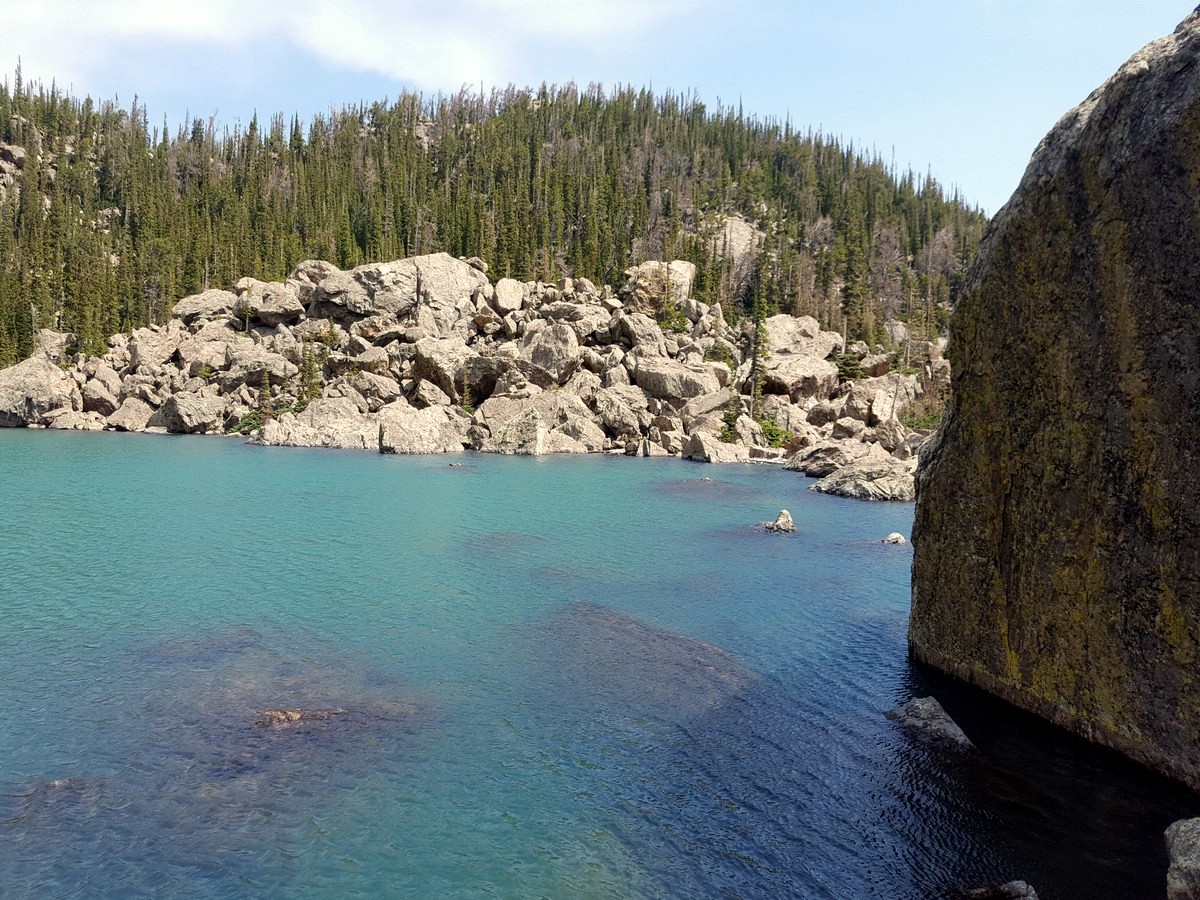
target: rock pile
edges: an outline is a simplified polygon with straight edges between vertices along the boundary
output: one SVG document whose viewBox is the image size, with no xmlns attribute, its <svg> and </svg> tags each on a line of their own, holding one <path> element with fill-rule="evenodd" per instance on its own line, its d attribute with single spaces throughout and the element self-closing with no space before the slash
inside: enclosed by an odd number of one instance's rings
<svg viewBox="0 0 1200 900">
<path fill-rule="evenodd" d="M 700 303 L 691 294 L 696 269 L 689 262 L 648 262 L 630 269 L 618 292 L 577 277 L 550 284 L 487 279 L 485 263 L 439 253 L 342 271 L 327 262 L 303 261 L 283 283 L 242 279 L 232 291 L 210 290 L 178 300 L 168 323 L 113 336 L 104 356 L 72 359 L 67 336 L 44 331 L 35 357 L 0 373 L 0 425 L 203 434 L 249 433 L 262 445 L 342 448 L 406 454 L 476 451 L 519 454 L 614 452 L 640 456 L 675 456 L 707 462 L 774 461 L 823 480 L 815 489 L 873 499 L 911 499 L 915 450 L 923 438 L 898 422 L 903 408 L 921 398 L 926 381 L 915 375 L 888 373 L 844 383 L 830 357 L 843 351 L 841 335 L 823 331 L 812 317 L 775 316 L 766 321 L 771 353 L 765 376 L 764 412 L 793 438 L 786 448 L 772 447 L 748 411 L 749 328 L 728 325 L 719 306 Z"/>
</svg>

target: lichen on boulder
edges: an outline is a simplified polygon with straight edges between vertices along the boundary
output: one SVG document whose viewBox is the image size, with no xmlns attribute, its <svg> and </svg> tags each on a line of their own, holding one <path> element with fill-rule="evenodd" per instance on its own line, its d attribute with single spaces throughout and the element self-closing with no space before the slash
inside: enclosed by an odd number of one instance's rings
<svg viewBox="0 0 1200 900">
<path fill-rule="evenodd" d="M 952 319 L 949 350 L 954 396 L 939 433 L 923 449 L 918 473 L 913 598 L 909 640 L 912 656 L 1200 788 L 1200 482 L 1195 478 L 1200 423 L 1200 216 L 1200 15 L 1193 13 L 1170 35 L 1147 46 L 1054 128 L 1039 146 L 1017 191 L 990 224 Z"/>
</svg>

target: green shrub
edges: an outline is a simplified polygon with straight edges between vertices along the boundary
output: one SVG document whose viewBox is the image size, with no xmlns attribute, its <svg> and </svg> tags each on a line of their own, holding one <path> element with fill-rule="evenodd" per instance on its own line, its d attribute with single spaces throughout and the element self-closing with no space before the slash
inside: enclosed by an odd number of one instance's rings
<svg viewBox="0 0 1200 900">
<path fill-rule="evenodd" d="M 780 426 L 773 418 L 764 417 L 758 421 L 768 446 L 777 448 L 785 446 L 794 439 L 794 435 Z"/>
</svg>

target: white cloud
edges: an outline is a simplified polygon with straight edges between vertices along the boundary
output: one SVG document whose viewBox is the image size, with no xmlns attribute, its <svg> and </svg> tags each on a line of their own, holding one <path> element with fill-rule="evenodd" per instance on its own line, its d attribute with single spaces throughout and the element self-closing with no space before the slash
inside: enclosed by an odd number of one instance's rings
<svg viewBox="0 0 1200 900">
<path fill-rule="evenodd" d="M 608 55 L 616 59 L 655 45 L 662 39 L 655 28 L 700 6 L 706 0 L 574 0 L 444 0 L 439 5 L 413 0 L 171 0 L 47 0 L 40 4 L 21 4 L 6 13 L 6 46 L 38 74 L 84 87 L 117 64 L 128 70 L 148 45 L 253 52 L 255 45 L 286 46 L 336 69 L 372 73 L 429 88 L 454 89 L 464 84 L 492 84 L 522 80 L 523 73 L 539 71 L 539 61 L 551 55 L 560 63 L 572 55 Z"/>
</svg>

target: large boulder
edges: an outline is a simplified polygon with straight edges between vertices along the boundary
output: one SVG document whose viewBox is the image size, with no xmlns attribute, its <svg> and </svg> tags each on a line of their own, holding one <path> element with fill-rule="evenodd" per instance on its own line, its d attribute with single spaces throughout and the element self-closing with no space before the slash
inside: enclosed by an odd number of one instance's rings
<svg viewBox="0 0 1200 900">
<path fill-rule="evenodd" d="M 593 422 L 587 406 L 575 395 L 560 391 L 543 391 L 527 399 L 496 396 L 484 403 L 475 414 L 476 427 L 472 428 L 473 446 L 476 450 L 505 454 L 534 455 L 595 452 L 603 449 L 605 437 L 603 430 Z"/>
<path fill-rule="evenodd" d="M 1164 835 L 1169 861 L 1169 867 L 1167 875 L 1167 900 L 1198 900 L 1200 896 L 1200 819 L 1194 818 L 1175 822 L 1167 828 Z"/>
<path fill-rule="evenodd" d="M 689 435 L 682 448 L 682 458 L 700 462 L 717 463 L 748 462 L 750 457 L 747 447 L 722 442 L 712 435 L 702 432 L 695 432 Z"/>
<path fill-rule="evenodd" d="M 551 324 L 536 331 L 527 336 L 522 349 L 522 354 L 535 365 L 547 371 L 559 385 L 565 383 L 579 367 L 581 362 L 581 349 L 575 331 L 567 324 Z"/>
<path fill-rule="evenodd" d="M 913 699 L 887 713 L 887 718 L 896 722 L 911 733 L 929 742 L 951 748 L 965 750 L 973 749 L 974 745 L 958 725 L 945 711 L 939 702 L 933 696 Z"/>
<path fill-rule="evenodd" d="M 810 490 L 861 500 L 884 501 L 912 501 L 915 497 L 914 477 L 913 473 L 915 460 L 901 461 L 890 457 L 878 458 L 871 455 L 851 462 L 825 477 L 812 486 Z"/>
<path fill-rule="evenodd" d="M 131 356 L 129 369 L 146 371 L 154 367 L 161 366 L 173 357 L 186 335 L 181 323 L 178 319 L 173 319 L 165 326 L 152 326 L 135 330 L 130 336 L 128 347 Z"/>
<path fill-rule="evenodd" d="M 143 431 L 147 426 L 154 412 L 153 408 L 143 400 L 135 397 L 128 397 L 121 404 L 118 409 L 107 418 L 107 425 L 115 430 L 135 432 Z"/>
<path fill-rule="evenodd" d="M 639 357 L 634 361 L 633 378 L 636 384 L 652 397 L 664 400 L 686 400 L 721 391 L 721 384 L 711 369 L 703 365 L 691 366 L 663 357 Z"/>
<path fill-rule="evenodd" d="M 953 399 L 938 435 L 922 450 L 909 641 L 913 656 L 1200 789 L 1200 480 L 1196 476 L 1200 421 L 1200 169 L 1196 124 L 1200 119 L 1200 14 L 1193 13 L 1170 35 L 1149 45 L 1057 124 L 1039 146 L 1014 196 L 990 223 L 952 319 Z"/>
<path fill-rule="evenodd" d="M 299 371 L 298 367 L 281 355 L 256 346 L 240 350 L 230 350 L 227 362 L 227 370 L 221 377 L 222 388 L 226 391 L 231 391 L 244 384 L 252 388 L 258 388 L 265 377 L 270 384 L 277 386 L 285 384 L 297 376 Z"/>
<path fill-rule="evenodd" d="M 226 318 L 232 314 L 237 302 L 237 295 L 231 292 L 217 289 L 212 289 L 180 299 L 173 306 L 172 315 L 182 320 L 183 324 L 191 325 L 193 322 Z"/>
<path fill-rule="evenodd" d="M 459 409 L 446 406 L 435 406 L 418 409 L 401 402 L 387 405 L 379 412 L 379 451 L 386 454 L 410 454 L 461 453 L 467 441 L 467 431 L 470 424 L 469 418 Z"/>
<path fill-rule="evenodd" d="M 82 410 L 82 401 L 77 384 L 70 375 L 44 357 L 35 356 L 0 372 L 0 427 L 21 427 L 40 423 L 44 413 L 60 408 Z"/>
<path fill-rule="evenodd" d="M 839 379 L 837 367 L 827 360 L 815 356 L 803 355 L 778 354 L 771 357 L 765 366 L 763 388 L 768 393 L 787 395 L 794 402 L 810 399 L 827 399 L 837 390 Z"/>
<path fill-rule="evenodd" d="M 362 317 L 383 313 L 403 316 L 412 322 L 420 322 L 419 311 L 428 312 L 430 324 L 440 331 L 446 332 L 461 315 L 459 304 L 465 301 L 473 310 L 470 299 L 478 289 L 488 284 L 486 276 L 476 268 L 443 252 L 390 262 L 360 266 L 348 272 L 333 272 L 320 282 L 315 293 L 319 312 L 332 314 L 339 318 Z"/>
<path fill-rule="evenodd" d="M 696 275 L 696 265 L 686 261 L 676 260 L 669 263 L 658 261 L 647 261 L 625 271 L 627 281 L 618 292 L 629 310 L 654 316 L 665 310 L 675 308 L 689 298 Z"/>
<path fill-rule="evenodd" d="M 295 447 L 315 447 L 378 451 L 380 427 L 378 417 L 362 413 L 353 400 L 343 397 L 314 399 L 300 414 L 286 413 L 265 423 L 253 442 L 266 446 Z"/>
<path fill-rule="evenodd" d="M 297 322 L 304 316 L 305 308 L 300 299 L 298 290 L 294 285 L 275 282 L 263 282 L 249 278 L 241 280 L 238 284 L 239 298 L 234 310 L 237 315 L 244 318 L 248 315 L 252 319 L 268 327 Z"/>
<path fill-rule="evenodd" d="M 171 433 L 188 434 L 219 433 L 223 432 L 229 403 L 223 398 L 182 391 L 170 396 L 150 419 L 148 425 L 164 428 Z"/>
<path fill-rule="evenodd" d="M 785 314 L 768 317 L 765 321 L 768 338 L 768 348 L 771 356 L 805 356 L 825 359 L 842 347 L 842 337 L 837 332 L 822 332 L 816 319 L 810 316 L 797 317 Z"/>
</svg>

